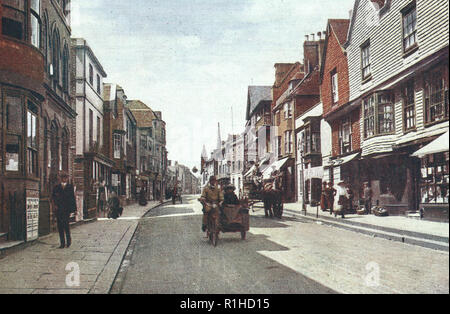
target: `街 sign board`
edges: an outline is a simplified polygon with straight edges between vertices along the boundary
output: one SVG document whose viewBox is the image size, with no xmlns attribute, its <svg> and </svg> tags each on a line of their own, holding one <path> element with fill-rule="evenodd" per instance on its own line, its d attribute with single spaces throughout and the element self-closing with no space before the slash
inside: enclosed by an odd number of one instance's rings
<svg viewBox="0 0 450 314">
<path fill-rule="evenodd" d="M 27 232 L 26 237 L 27 241 L 35 240 L 38 238 L 39 218 L 39 191 L 32 191 L 28 190 L 26 194 L 26 228 Z"/>
</svg>

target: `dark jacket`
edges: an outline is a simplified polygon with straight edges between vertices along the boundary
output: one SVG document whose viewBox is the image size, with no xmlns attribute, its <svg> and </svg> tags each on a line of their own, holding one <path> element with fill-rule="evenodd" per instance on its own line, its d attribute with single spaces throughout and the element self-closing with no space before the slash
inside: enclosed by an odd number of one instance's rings
<svg viewBox="0 0 450 314">
<path fill-rule="evenodd" d="M 234 192 L 232 193 L 228 193 L 224 194 L 224 205 L 238 205 L 240 204 L 238 199 L 235 193 Z"/>
<path fill-rule="evenodd" d="M 75 196 L 74 191 L 74 186 L 68 183 L 64 189 L 61 184 L 59 184 L 53 188 L 52 199 L 56 207 L 57 213 L 63 213 L 68 214 L 76 212 L 77 209 Z"/>
</svg>

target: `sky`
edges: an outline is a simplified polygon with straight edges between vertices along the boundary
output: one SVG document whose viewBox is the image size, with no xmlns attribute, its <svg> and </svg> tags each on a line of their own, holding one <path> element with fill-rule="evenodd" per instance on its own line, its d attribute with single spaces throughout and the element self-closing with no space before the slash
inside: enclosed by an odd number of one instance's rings
<svg viewBox="0 0 450 314">
<path fill-rule="evenodd" d="M 128 98 L 141 100 L 154 110 L 162 112 L 166 123 L 168 158 L 190 167 L 199 167 L 203 144 L 209 153 L 217 146 L 218 122 L 221 127 L 222 141 L 229 134 L 241 133 L 244 129 L 248 85 L 273 85 L 275 77 L 274 63 L 303 62 L 302 47 L 305 36 L 325 30 L 328 18 L 349 18 L 349 12 L 353 7 L 354 0 L 128 0 L 74 0 L 72 4 L 72 36 L 86 39 L 108 75 L 105 81 L 118 84 L 123 87 Z"/>
</svg>

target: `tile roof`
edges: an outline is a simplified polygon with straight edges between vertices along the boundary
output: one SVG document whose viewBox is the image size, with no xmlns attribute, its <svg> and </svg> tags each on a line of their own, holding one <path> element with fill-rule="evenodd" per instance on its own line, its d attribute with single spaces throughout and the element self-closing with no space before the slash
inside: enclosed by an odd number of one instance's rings
<svg viewBox="0 0 450 314">
<path fill-rule="evenodd" d="M 131 100 L 127 101 L 127 108 L 131 111 L 135 118 L 137 123 L 138 128 L 152 127 L 153 125 L 153 120 L 157 118 L 156 117 L 152 109 L 146 105 L 146 104 L 139 100 Z"/>
<path fill-rule="evenodd" d="M 266 101 L 271 102 L 272 100 L 272 87 L 270 86 L 249 86 L 248 88 L 248 92 L 247 115 L 247 120 L 249 120 L 254 111 L 258 106 L 261 102 Z"/>
<path fill-rule="evenodd" d="M 342 46 L 346 43 L 350 24 L 350 20 L 348 19 L 329 19 L 329 24 L 335 34 L 340 45 Z"/>
</svg>

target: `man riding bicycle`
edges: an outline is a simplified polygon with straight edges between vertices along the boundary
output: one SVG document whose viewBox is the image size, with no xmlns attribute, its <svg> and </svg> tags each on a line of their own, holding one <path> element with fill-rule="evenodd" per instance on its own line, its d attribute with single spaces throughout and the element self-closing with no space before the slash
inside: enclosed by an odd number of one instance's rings
<svg viewBox="0 0 450 314">
<path fill-rule="evenodd" d="M 223 194 L 221 190 L 217 185 L 217 179 L 215 176 L 211 176 L 209 182 L 209 183 L 204 189 L 201 198 L 199 199 L 203 206 L 202 232 L 206 232 L 208 218 L 208 214 L 215 204 L 219 208 L 222 204 L 224 200 Z"/>
</svg>

